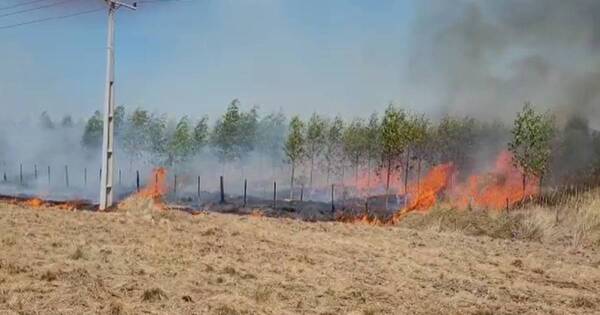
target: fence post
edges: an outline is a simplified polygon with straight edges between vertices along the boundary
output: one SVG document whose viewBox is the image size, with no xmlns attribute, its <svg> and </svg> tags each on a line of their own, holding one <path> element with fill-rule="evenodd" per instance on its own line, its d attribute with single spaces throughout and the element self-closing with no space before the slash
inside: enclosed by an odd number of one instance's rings
<svg viewBox="0 0 600 315">
<path fill-rule="evenodd" d="M 20 185 L 23 185 L 23 175 L 22 164 L 20 164 L 20 174 L 19 172 L 20 176 Z"/>
<path fill-rule="evenodd" d="M 220 176 L 220 202 L 221 204 L 225 203 L 224 185 L 224 180 L 223 176 Z"/>
<path fill-rule="evenodd" d="M 304 189 L 304 185 L 301 186 L 300 196 L 300 200 L 301 202 L 303 201 Z"/>
<path fill-rule="evenodd" d="M 87 168 L 84 168 L 84 186 L 87 186 Z"/>
<path fill-rule="evenodd" d="M 333 214 L 335 212 L 334 197 L 334 184 L 332 184 L 331 187 L 331 210 Z"/>
<path fill-rule="evenodd" d="M 201 180 L 200 176 L 197 176 L 197 196 L 198 200 L 200 199 L 201 189 Z"/>
<path fill-rule="evenodd" d="M 175 173 L 174 178 L 174 182 L 173 191 L 174 197 L 176 200 L 177 194 L 177 176 Z"/>
<path fill-rule="evenodd" d="M 37 164 L 34 164 L 34 178 L 37 182 L 38 177 L 38 173 Z"/>
<path fill-rule="evenodd" d="M 140 179 L 139 170 L 136 170 L 136 189 L 138 193 L 140 190 Z"/>
<path fill-rule="evenodd" d="M 65 165 L 65 180 L 66 186 L 68 189 L 69 185 L 69 178 L 68 165 Z"/>
<path fill-rule="evenodd" d="M 273 208 L 276 209 L 277 205 L 277 184 L 275 180 L 273 183 Z"/>
<path fill-rule="evenodd" d="M 48 185 L 51 185 L 51 168 L 49 164 L 47 167 L 47 173 Z"/>
<path fill-rule="evenodd" d="M 3 174 L 3 178 L 4 182 L 7 182 L 7 176 L 5 171 Z"/>
<path fill-rule="evenodd" d="M 243 207 L 246 207 L 247 203 L 247 179 L 244 179 L 244 183 L 243 200 Z"/>
<path fill-rule="evenodd" d="M 118 185 L 121 186 L 122 182 L 122 172 L 120 168 L 118 171 Z"/>
</svg>

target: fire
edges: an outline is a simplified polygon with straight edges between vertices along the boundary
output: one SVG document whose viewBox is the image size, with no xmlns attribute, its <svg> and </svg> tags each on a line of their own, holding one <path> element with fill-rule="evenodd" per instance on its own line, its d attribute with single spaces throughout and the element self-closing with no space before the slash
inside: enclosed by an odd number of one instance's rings
<svg viewBox="0 0 600 315">
<path fill-rule="evenodd" d="M 386 186 L 387 182 L 387 176 L 385 171 L 377 172 L 362 171 L 356 177 L 350 185 L 354 187 L 359 193 L 366 196 L 373 193 L 385 193 Z M 392 170 L 390 177 L 390 190 L 397 190 L 402 187 L 401 172 L 400 170 Z"/>
<path fill-rule="evenodd" d="M 140 196 L 152 198 L 156 201 L 160 201 L 167 192 L 168 191 L 166 181 L 167 173 L 165 168 L 161 167 L 153 169 L 151 178 L 148 180 L 148 185 L 142 189 L 139 193 Z"/>
<path fill-rule="evenodd" d="M 488 209 L 500 209 L 511 206 L 531 196 L 539 194 L 539 179 L 535 177 L 527 179 L 523 187 L 523 173 L 512 164 L 512 154 L 507 151 L 502 151 L 498 157 L 493 171 L 480 175 L 473 175 L 469 177 L 466 183 L 457 186 L 451 194 L 451 198 L 453 205 L 459 208 L 466 208 L 472 206 Z"/>
<path fill-rule="evenodd" d="M 39 208 L 43 206 L 44 206 L 44 202 L 42 199 L 38 198 L 34 198 L 32 199 L 26 200 L 23 204 L 26 206 L 33 208 Z"/>
<path fill-rule="evenodd" d="M 437 201 L 438 195 L 448 186 L 449 180 L 455 169 L 452 162 L 433 167 L 423 179 L 418 183 L 410 185 L 408 190 L 410 198 L 408 206 L 406 207 L 407 211 L 422 210 L 427 210 L 434 206 Z"/>
</svg>

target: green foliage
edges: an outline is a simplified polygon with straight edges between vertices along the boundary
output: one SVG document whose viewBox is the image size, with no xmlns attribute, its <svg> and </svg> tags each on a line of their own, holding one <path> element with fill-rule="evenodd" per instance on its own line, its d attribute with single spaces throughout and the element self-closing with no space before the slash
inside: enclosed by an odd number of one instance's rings
<svg viewBox="0 0 600 315">
<path fill-rule="evenodd" d="M 216 152 L 219 159 L 224 163 L 240 159 L 244 153 L 252 149 L 252 145 L 256 132 L 256 110 L 254 109 L 249 113 L 245 114 L 240 112 L 239 106 L 240 102 L 236 99 L 231 102 L 222 118 L 218 120 L 211 135 L 211 142 Z"/>
<path fill-rule="evenodd" d="M 122 141 L 124 149 L 132 160 L 141 158 L 144 152 L 150 152 L 150 136 L 149 132 L 150 116 L 148 112 L 137 107 L 127 118 L 127 122 L 123 128 Z"/>
<path fill-rule="evenodd" d="M 324 145 L 326 140 L 325 134 L 326 124 L 326 120 L 322 118 L 314 112 L 308 122 L 306 130 L 306 152 L 307 156 L 310 161 L 310 172 L 309 185 L 312 186 L 313 180 L 313 176 L 314 162 L 316 158 L 320 155 L 323 150 Z"/>
<path fill-rule="evenodd" d="M 336 116 L 328 125 L 326 133 L 325 149 L 323 153 L 325 161 L 325 166 L 327 174 L 327 183 L 329 183 L 329 179 L 332 173 L 336 173 L 340 167 L 343 167 L 344 158 L 343 153 L 343 137 L 344 123 L 340 116 Z"/>
<path fill-rule="evenodd" d="M 513 155 L 513 161 L 516 166 L 523 170 L 525 176 L 536 176 L 541 178 L 546 174 L 551 154 L 551 143 L 554 133 L 553 118 L 547 114 L 539 114 L 535 112 L 530 103 L 525 103 L 521 112 L 517 114 L 512 131 L 512 139 L 508 146 Z"/>
<path fill-rule="evenodd" d="M 150 153 L 151 159 L 151 163 L 155 165 L 171 164 L 171 160 L 168 156 L 165 160 L 165 156 L 168 152 L 168 144 L 169 142 L 167 132 L 167 119 L 165 115 L 151 115 L 147 124 L 147 131 L 148 141 L 146 150 Z"/>
<path fill-rule="evenodd" d="M 354 119 L 343 131 L 343 149 L 344 153 L 354 168 L 356 173 L 358 168 L 364 161 L 367 156 L 367 154 L 369 147 L 369 130 L 365 123 L 362 119 Z"/>
<path fill-rule="evenodd" d="M 303 121 L 297 116 L 293 116 L 289 124 L 288 135 L 284 145 L 284 151 L 287 158 L 288 163 L 294 165 L 301 161 L 305 156 L 305 144 L 304 131 L 305 127 Z"/>
<path fill-rule="evenodd" d="M 89 118 L 84 129 L 84 133 L 82 139 L 82 143 L 83 147 L 89 150 L 94 150 L 100 148 L 102 144 L 103 128 L 103 121 L 101 113 L 99 111 L 95 111 L 94 115 Z"/>
<path fill-rule="evenodd" d="M 192 137 L 192 147 L 193 153 L 198 154 L 207 143 L 209 135 L 208 130 L 208 117 L 204 116 L 198 121 L 194 127 Z"/>
<path fill-rule="evenodd" d="M 259 152 L 267 156 L 273 163 L 281 161 L 283 158 L 283 152 L 282 148 L 285 140 L 285 135 L 287 131 L 286 116 L 281 112 L 268 114 L 259 121 L 257 131 L 257 148 Z"/>
<path fill-rule="evenodd" d="M 188 117 L 184 115 L 177 124 L 174 133 L 170 139 L 167 146 L 169 154 L 169 158 L 170 164 L 175 164 L 180 163 L 185 161 L 192 155 L 194 147 L 194 140 L 190 121 Z"/>
<path fill-rule="evenodd" d="M 459 169 L 463 169 L 469 162 L 468 158 L 474 145 L 476 124 L 474 119 L 469 117 L 465 117 L 461 119 L 445 116 L 441 121 L 438 126 L 436 134 L 436 146 L 438 149 L 438 154 L 437 158 L 439 163 L 453 162 Z"/>
</svg>

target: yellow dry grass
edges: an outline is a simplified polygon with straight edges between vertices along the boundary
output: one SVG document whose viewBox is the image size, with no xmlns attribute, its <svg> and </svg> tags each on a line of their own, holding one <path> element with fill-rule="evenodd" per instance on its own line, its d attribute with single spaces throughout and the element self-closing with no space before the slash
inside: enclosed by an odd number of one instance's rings
<svg viewBox="0 0 600 315">
<path fill-rule="evenodd" d="M 430 228 L 419 230 L 402 227 L 385 227 L 338 223 L 309 223 L 283 219 L 215 214 L 192 215 L 174 211 L 163 211 L 142 200 L 131 199 L 114 213 L 67 212 L 45 209 L 32 209 L 0 204 L 0 314 L 342 314 L 588 314 L 600 312 L 600 254 L 596 247 L 494 238 L 487 236 L 467 236 L 462 233 L 438 231 Z"/>
</svg>

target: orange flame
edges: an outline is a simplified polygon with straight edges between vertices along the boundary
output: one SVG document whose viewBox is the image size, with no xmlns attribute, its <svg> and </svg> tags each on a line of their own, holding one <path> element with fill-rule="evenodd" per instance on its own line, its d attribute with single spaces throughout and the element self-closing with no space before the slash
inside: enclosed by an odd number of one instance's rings
<svg viewBox="0 0 600 315">
<path fill-rule="evenodd" d="M 539 194 L 539 179 L 535 177 L 527 179 L 523 188 L 523 173 L 512 164 L 512 154 L 507 151 L 502 151 L 496 161 L 494 170 L 482 175 L 474 175 L 470 176 L 466 183 L 456 186 L 451 194 L 451 200 L 454 206 L 461 208 L 466 208 L 470 206 L 475 206 L 487 209 L 501 209 L 505 207 L 509 207 L 531 196 Z"/>
<path fill-rule="evenodd" d="M 33 208 L 39 208 L 43 206 L 44 206 L 44 202 L 42 199 L 38 198 L 34 198 L 32 199 L 26 200 L 23 204 L 26 206 Z"/>
<path fill-rule="evenodd" d="M 449 180 L 455 169 L 452 162 L 433 167 L 423 179 L 419 183 L 410 185 L 408 190 L 409 194 L 409 203 L 406 209 L 407 211 L 422 210 L 427 210 L 434 206 L 437 201 L 438 195 L 441 192 L 448 186 Z"/>
<path fill-rule="evenodd" d="M 149 180 L 147 186 L 142 189 L 139 193 L 140 196 L 152 198 L 156 201 L 160 201 L 167 192 L 167 186 L 166 181 L 167 173 L 165 168 L 161 167 L 153 169 L 151 178 Z"/>
</svg>

